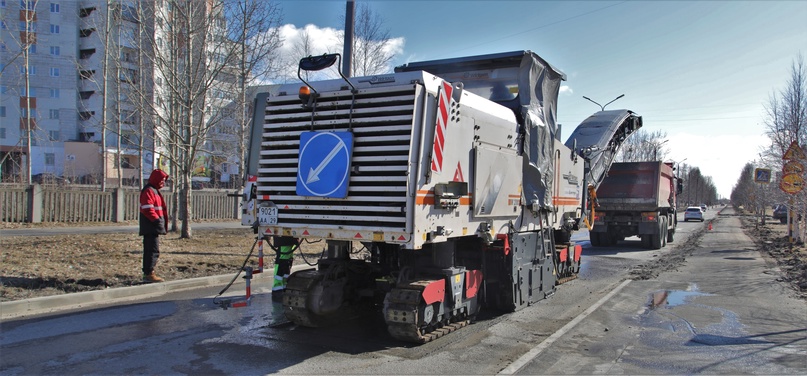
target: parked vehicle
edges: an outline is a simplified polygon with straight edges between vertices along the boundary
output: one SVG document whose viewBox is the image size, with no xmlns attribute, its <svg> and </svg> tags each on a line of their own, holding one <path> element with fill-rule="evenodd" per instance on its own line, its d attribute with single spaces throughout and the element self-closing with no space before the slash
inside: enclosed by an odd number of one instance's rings
<svg viewBox="0 0 807 376">
<path fill-rule="evenodd" d="M 54 174 L 48 173 L 42 173 L 36 174 L 31 177 L 32 183 L 41 184 L 69 184 L 70 180 L 60 176 Z"/>
<path fill-rule="evenodd" d="M 590 233 L 591 246 L 610 246 L 630 236 L 640 236 L 643 246 L 653 249 L 659 249 L 674 241 L 674 234 L 677 226 L 676 207 L 676 195 L 681 192 L 682 185 L 679 179 L 674 176 L 672 163 L 656 162 L 632 162 L 614 163 L 596 193 L 598 205 L 595 210 L 594 226 Z"/>
<path fill-rule="evenodd" d="M 684 221 L 686 222 L 690 220 L 698 220 L 702 222 L 704 221 L 704 217 L 703 215 L 704 213 L 701 207 L 697 207 L 693 206 L 687 208 L 684 213 Z"/>
<path fill-rule="evenodd" d="M 707 205 L 703 204 L 700 205 L 701 210 L 705 213 L 707 211 L 708 207 Z"/>
<path fill-rule="evenodd" d="M 788 210 L 787 206 L 783 204 L 780 204 L 774 209 L 773 214 L 773 218 L 774 220 L 778 219 L 783 224 L 787 223 L 787 220 Z"/>
<path fill-rule="evenodd" d="M 340 323 L 340 315 L 357 310 L 379 309 L 392 338 L 421 344 L 463 327 L 483 308 L 498 311 L 517 311 L 554 294 L 557 285 L 578 275 L 582 247 L 571 240 L 571 234 L 582 225 L 589 183 L 596 189 L 624 139 L 641 126 L 641 117 L 628 110 L 599 111 L 581 123 L 565 144 L 560 142 L 555 118 L 558 89 L 565 76 L 529 50 L 507 53 L 415 63 L 396 68 L 392 74 L 321 81 L 282 85 L 257 96 L 242 207 L 242 220 L 279 252 L 280 245 L 325 239 L 325 250 L 316 268 L 293 272 L 281 297 L 285 315 L 294 324 L 311 327 Z M 302 58 L 300 70 L 324 69 L 336 63 L 339 54 Z M 351 257 L 358 242 L 368 252 L 367 258 Z M 489 98 L 500 84 L 513 95 Z"/>
</svg>

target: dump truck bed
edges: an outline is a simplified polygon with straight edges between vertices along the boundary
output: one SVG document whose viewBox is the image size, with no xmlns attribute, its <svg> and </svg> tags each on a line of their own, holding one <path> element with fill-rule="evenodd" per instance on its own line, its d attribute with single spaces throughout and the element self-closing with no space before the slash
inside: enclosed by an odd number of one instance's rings
<svg viewBox="0 0 807 376">
<path fill-rule="evenodd" d="M 670 201 L 673 176 L 672 168 L 662 162 L 624 162 L 612 164 L 606 177 L 597 189 L 598 211 L 653 211 L 658 209 L 671 207 Z"/>
</svg>

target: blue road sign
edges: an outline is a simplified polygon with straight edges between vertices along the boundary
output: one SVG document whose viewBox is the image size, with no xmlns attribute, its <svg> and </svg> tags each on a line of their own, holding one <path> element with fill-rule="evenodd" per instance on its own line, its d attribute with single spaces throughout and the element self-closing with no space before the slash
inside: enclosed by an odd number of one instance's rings
<svg viewBox="0 0 807 376">
<path fill-rule="evenodd" d="M 353 134 L 349 132 L 303 132 L 300 136 L 299 160 L 297 177 L 296 190 L 297 195 L 336 198 L 343 198 L 347 196 L 353 144 Z"/>
<path fill-rule="evenodd" d="M 754 177 L 755 182 L 760 183 L 770 183 L 771 177 L 771 170 L 767 168 L 756 168 L 755 171 L 755 179 Z"/>
</svg>

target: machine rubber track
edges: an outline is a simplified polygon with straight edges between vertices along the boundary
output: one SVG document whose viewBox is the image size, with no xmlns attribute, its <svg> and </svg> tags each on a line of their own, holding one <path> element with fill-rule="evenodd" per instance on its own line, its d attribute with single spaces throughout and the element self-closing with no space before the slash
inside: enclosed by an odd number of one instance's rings
<svg viewBox="0 0 807 376">
<path fill-rule="evenodd" d="M 415 283 L 392 289 L 387 295 L 385 301 L 385 319 L 389 333 L 396 339 L 408 342 L 419 343 L 427 343 L 468 325 L 471 321 L 466 318 L 452 317 L 439 322 L 435 321 L 428 324 L 423 323 L 429 318 L 420 317 L 426 306 L 421 297 L 422 293 L 428 282 Z"/>
<path fill-rule="evenodd" d="M 570 276 L 559 278 L 558 277 L 556 284 L 558 285 L 577 279 L 577 274 L 575 274 Z"/>
<path fill-rule="evenodd" d="M 316 270 L 308 270 L 295 273 L 289 280 L 283 295 L 283 303 L 284 313 L 287 319 L 297 325 L 309 327 L 318 327 L 324 325 L 326 320 L 324 317 L 315 314 L 308 309 L 307 304 L 309 291 L 319 282 L 323 279 L 324 275 Z"/>
</svg>

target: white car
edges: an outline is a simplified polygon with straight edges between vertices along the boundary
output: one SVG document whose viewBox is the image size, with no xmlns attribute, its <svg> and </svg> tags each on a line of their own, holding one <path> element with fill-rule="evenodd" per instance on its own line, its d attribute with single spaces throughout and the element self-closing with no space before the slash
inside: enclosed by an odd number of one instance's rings
<svg viewBox="0 0 807 376">
<path fill-rule="evenodd" d="M 686 222 L 690 220 L 690 219 L 695 220 L 699 220 L 702 222 L 704 221 L 703 212 L 701 208 L 702 207 L 692 206 L 686 209 L 684 216 L 684 221 Z"/>
</svg>

